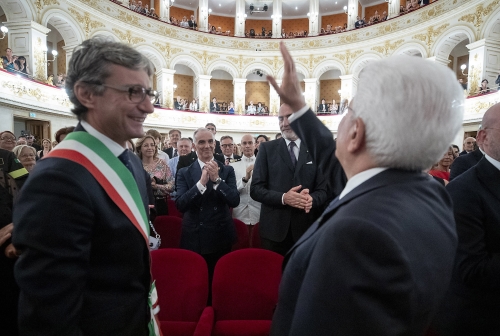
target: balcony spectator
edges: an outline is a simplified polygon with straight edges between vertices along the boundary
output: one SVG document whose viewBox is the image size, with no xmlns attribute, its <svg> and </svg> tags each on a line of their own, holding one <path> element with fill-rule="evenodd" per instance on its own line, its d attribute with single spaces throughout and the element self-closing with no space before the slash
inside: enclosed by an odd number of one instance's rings
<svg viewBox="0 0 500 336">
<path fill-rule="evenodd" d="M 267 115 L 269 115 L 269 111 L 268 106 L 263 106 L 262 110 L 262 114 Z"/>
<path fill-rule="evenodd" d="M 217 32 L 216 27 L 212 25 L 209 33 L 216 34 L 217 34 Z"/>
<path fill-rule="evenodd" d="M 235 114 L 234 105 L 232 101 L 229 103 L 228 110 L 228 114 Z"/>
<path fill-rule="evenodd" d="M 488 83 L 489 83 L 487 79 L 483 79 L 481 83 L 481 85 L 478 90 L 478 94 L 482 95 L 490 92 L 490 88 L 488 87 Z"/>
<path fill-rule="evenodd" d="M 158 15 L 156 13 L 155 8 L 151 8 L 149 14 L 149 16 L 153 18 L 158 19 Z"/>
<path fill-rule="evenodd" d="M 17 62 L 17 56 L 13 56 L 11 48 L 6 48 L 5 51 L 6 55 L 2 57 L 3 64 L 3 68 L 10 72 L 18 71 L 19 69 Z"/>
<path fill-rule="evenodd" d="M 28 77 L 30 73 L 29 72 L 28 66 L 26 62 L 26 58 L 23 56 L 19 56 L 17 60 L 18 70 L 21 75 L 25 77 Z"/>
<path fill-rule="evenodd" d="M 387 13 L 388 12 L 384 11 L 381 18 L 381 21 L 387 21 L 388 17 Z"/>
<path fill-rule="evenodd" d="M 272 30 L 269 30 L 267 33 L 267 37 L 272 37 Z"/>
<path fill-rule="evenodd" d="M 0 149 L 9 150 L 7 151 L 12 151 L 13 149 L 16 145 L 16 139 L 15 134 L 9 131 L 4 131 L 0 133 Z"/>
<path fill-rule="evenodd" d="M 142 10 L 141 13 L 141 14 L 148 15 L 149 15 L 149 6 L 147 3 Z"/>
<path fill-rule="evenodd" d="M 255 31 L 254 29 L 250 29 L 249 37 L 255 37 L 256 36 Z"/>
<path fill-rule="evenodd" d="M 322 99 L 321 104 L 318 106 L 317 111 L 318 113 L 325 114 L 328 112 L 328 107 L 326 103 L 326 100 L 324 99 Z"/>
<path fill-rule="evenodd" d="M 259 114 L 263 113 L 262 112 L 263 107 L 261 102 L 258 102 L 258 104 L 256 108 L 256 112 Z"/>
<path fill-rule="evenodd" d="M 186 16 L 185 15 L 182 19 L 182 20 L 179 25 L 181 26 L 179 27 L 185 28 L 189 28 L 189 24 Z"/>
<path fill-rule="evenodd" d="M 47 79 L 45 83 L 48 85 L 53 86 L 55 86 L 53 81 L 54 79 L 54 75 L 52 74 L 50 74 Z"/>
<path fill-rule="evenodd" d="M 142 1 L 137 1 L 135 9 L 136 12 L 141 13 L 142 13 L 143 10 Z"/>
<path fill-rule="evenodd" d="M 346 32 L 348 28 L 347 23 L 344 23 L 344 25 L 342 29 L 342 32 Z"/>
<path fill-rule="evenodd" d="M 171 17 L 171 24 L 178 26 L 179 26 L 179 22 L 178 21 L 175 17 Z"/>
<path fill-rule="evenodd" d="M 332 104 L 330 104 L 329 109 L 330 113 L 333 114 L 338 114 L 338 111 L 339 107 L 337 103 L 336 105 L 336 101 L 334 98 L 332 101 Z"/>
<path fill-rule="evenodd" d="M 253 101 L 250 101 L 249 105 L 247 107 L 247 113 L 245 114 L 250 115 L 255 115 L 256 113 L 256 108 L 253 104 Z"/>
<path fill-rule="evenodd" d="M 343 99 L 341 102 L 339 109 L 338 115 L 339 114 L 344 114 L 342 113 L 347 112 L 348 103 L 348 99 Z"/>
<path fill-rule="evenodd" d="M 59 74 L 58 74 L 56 86 L 62 88 L 66 87 L 65 86 L 66 75 L 61 73 Z"/>
<path fill-rule="evenodd" d="M 136 2 L 135 0 L 131 0 L 129 4 L 129 9 L 133 10 L 134 12 L 136 8 Z"/>
<path fill-rule="evenodd" d="M 284 28 L 283 30 L 282 28 L 281 33 L 281 38 L 287 38 L 287 35 Z"/>
<path fill-rule="evenodd" d="M 195 99 L 193 99 L 189 106 L 189 110 L 192 111 L 198 111 L 198 105 Z"/>
<path fill-rule="evenodd" d="M 355 28 L 357 29 L 363 27 L 365 24 L 364 20 L 362 20 L 358 15 L 357 17 L 357 21 L 355 23 Z"/>
<path fill-rule="evenodd" d="M 15 147 L 14 147 L 12 151 L 16 156 L 23 166 L 30 173 L 35 166 L 36 164 L 36 152 L 35 148 L 32 147 L 27 145 L 19 145 Z"/>
<path fill-rule="evenodd" d="M 266 31 L 265 27 L 262 27 L 261 32 L 261 36 L 264 36 L 262 37 L 266 36 Z"/>
<path fill-rule="evenodd" d="M 189 27 L 192 29 L 197 29 L 197 23 L 193 14 L 192 16 L 191 14 L 190 19 L 188 22 Z"/>
<path fill-rule="evenodd" d="M 220 104 L 217 103 L 217 101 L 216 97 L 213 97 L 212 102 L 211 104 L 210 102 L 210 112 L 219 112 L 220 110 Z"/>
<path fill-rule="evenodd" d="M 333 33 L 332 28 L 333 27 L 329 24 L 327 24 L 325 32 L 325 34 L 331 34 Z"/>
<path fill-rule="evenodd" d="M 381 18 L 379 14 L 378 15 L 378 11 L 375 11 L 375 13 L 373 17 L 373 23 L 377 23 L 381 21 Z"/>
<path fill-rule="evenodd" d="M 405 7 L 401 5 L 400 8 L 400 13 L 399 11 L 400 15 L 407 13 L 406 12 L 406 8 Z"/>
</svg>

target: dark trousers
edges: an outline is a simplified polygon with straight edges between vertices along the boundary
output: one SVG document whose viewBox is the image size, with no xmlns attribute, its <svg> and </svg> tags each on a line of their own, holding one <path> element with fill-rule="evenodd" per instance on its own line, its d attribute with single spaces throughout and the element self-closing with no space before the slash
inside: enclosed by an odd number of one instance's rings
<svg viewBox="0 0 500 336">
<path fill-rule="evenodd" d="M 208 269 L 209 283 L 209 295 L 207 305 L 211 306 L 212 296 L 212 282 L 215 266 L 219 259 L 230 252 L 231 252 L 231 246 L 228 247 L 213 253 L 207 254 L 202 254 L 202 256 L 205 260 L 207 264 Z"/>
<path fill-rule="evenodd" d="M 274 241 L 261 236 L 261 245 L 263 249 L 266 249 L 280 254 L 284 256 L 293 246 L 295 243 L 291 230 L 290 226 L 287 234 L 284 240 L 280 242 Z"/>
</svg>

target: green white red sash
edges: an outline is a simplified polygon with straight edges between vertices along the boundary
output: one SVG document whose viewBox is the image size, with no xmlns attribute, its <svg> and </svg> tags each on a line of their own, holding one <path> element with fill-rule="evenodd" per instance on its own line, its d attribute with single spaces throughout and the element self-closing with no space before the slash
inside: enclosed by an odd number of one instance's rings
<svg viewBox="0 0 500 336">
<path fill-rule="evenodd" d="M 139 231 L 143 237 L 146 244 L 149 250 L 149 224 L 145 208 L 136 182 L 132 174 L 118 158 L 98 139 L 86 132 L 80 132 L 69 133 L 66 138 L 44 158 L 63 158 L 79 164 L 86 168 L 98 182 L 112 200 Z M 151 320 L 148 325 L 149 333 L 150 336 L 156 336 L 161 335 L 158 322 L 155 316 L 159 310 L 157 293 L 154 281 L 153 280 L 150 289 L 148 302 L 151 312 Z"/>
</svg>

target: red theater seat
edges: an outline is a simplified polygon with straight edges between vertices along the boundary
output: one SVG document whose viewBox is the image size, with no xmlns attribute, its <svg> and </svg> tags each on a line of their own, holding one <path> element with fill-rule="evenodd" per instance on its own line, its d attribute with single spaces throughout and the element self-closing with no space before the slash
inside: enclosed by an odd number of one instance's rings
<svg viewBox="0 0 500 336">
<path fill-rule="evenodd" d="M 160 308 L 158 315 L 163 336 L 185 336 L 189 335 L 206 336 L 211 335 L 214 317 L 212 307 L 206 307 L 208 295 L 208 272 L 205 260 L 199 255 L 191 251 L 179 249 L 161 249 L 151 252 L 152 265 L 151 270 L 156 283 Z"/>
<path fill-rule="evenodd" d="M 168 209 L 168 213 L 170 216 L 174 216 L 182 218 L 183 216 L 183 215 L 177 208 L 174 200 L 168 199 L 167 201 Z"/>
<path fill-rule="evenodd" d="M 160 248 L 179 248 L 180 244 L 182 228 L 182 218 L 177 217 L 173 216 L 159 216 L 155 218 L 154 225 L 155 229 L 161 238 L 161 243 Z M 150 235 L 154 235 L 153 231 Z"/>
<path fill-rule="evenodd" d="M 212 306 L 214 310 L 215 318 L 213 336 L 236 336 L 240 335 L 251 336 L 261 336 L 269 335 L 272 317 L 278 298 L 278 289 L 281 278 L 281 270 L 283 259 L 282 255 L 266 250 L 249 248 L 235 251 L 226 255 L 219 260 L 215 268 L 212 287 Z"/>
<path fill-rule="evenodd" d="M 261 248 L 261 243 L 259 229 L 259 223 L 256 223 L 253 228 L 252 230 L 251 247 L 256 248 Z"/>
<path fill-rule="evenodd" d="M 249 236 L 248 229 L 246 224 L 239 220 L 234 218 L 233 220 L 235 227 L 237 235 L 237 242 L 233 245 L 232 250 L 234 251 L 240 249 L 249 248 Z"/>
</svg>

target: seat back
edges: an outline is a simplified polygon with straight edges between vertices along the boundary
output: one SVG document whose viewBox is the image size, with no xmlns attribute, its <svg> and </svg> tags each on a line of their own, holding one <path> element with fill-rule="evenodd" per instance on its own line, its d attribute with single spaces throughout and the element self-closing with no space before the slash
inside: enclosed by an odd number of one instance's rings
<svg viewBox="0 0 500 336">
<path fill-rule="evenodd" d="M 249 235 L 247 225 L 240 220 L 233 218 L 233 221 L 235 226 L 237 237 L 237 242 L 232 246 L 232 250 L 234 251 L 240 249 L 249 248 Z"/>
<path fill-rule="evenodd" d="M 235 251 L 226 255 L 219 260 L 215 268 L 212 286 L 212 305 L 215 310 L 215 320 L 271 320 L 278 300 L 278 289 L 281 278 L 283 256 L 268 250 L 248 248 Z"/>
<path fill-rule="evenodd" d="M 168 199 L 167 200 L 168 209 L 168 213 L 170 216 L 174 216 L 182 218 L 183 216 L 183 215 L 177 208 L 174 200 Z"/>
<path fill-rule="evenodd" d="M 153 278 L 156 282 L 158 297 L 160 308 L 158 315 L 160 321 L 181 321 L 198 322 L 202 312 L 206 305 L 208 297 L 208 270 L 205 260 L 198 254 L 191 251 L 180 249 L 161 249 L 151 252 L 151 270 Z"/>
<path fill-rule="evenodd" d="M 155 229 L 161 238 L 161 243 L 160 248 L 179 248 L 181 239 L 182 227 L 182 219 L 178 217 L 172 216 L 159 216 L 155 218 L 154 225 Z"/>
<path fill-rule="evenodd" d="M 251 242 L 251 246 L 249 247 L 256 248 L 261 248 L 261 243 L 259 229 L 259 223 L 257 223 L 253 226 L 252 233 Z"/>
</svg>

